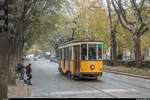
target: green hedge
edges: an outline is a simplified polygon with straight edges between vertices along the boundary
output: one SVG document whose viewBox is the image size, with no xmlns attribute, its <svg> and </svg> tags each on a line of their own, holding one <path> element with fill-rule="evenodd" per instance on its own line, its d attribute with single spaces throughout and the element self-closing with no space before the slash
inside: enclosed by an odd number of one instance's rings
<svg viewBox="0 0 150 100">
<path fill-rule="evenodd" d="M 136 66 L 136 62 L 134 61 L 126 61 L 118 60 L 118 64 L 116 65 L 121 66 L 126 66 L 131 67 L 131 66 L 135 67 Z M 150 61 L 144 61 L 142 62 L 143 66 L 144 67 L 149 67 L 150 69 Z M 110 60 L 103 60 L 104 62 L 103 61 L 104 65 L 106 65 L 110 66 L 111 64 Z"/>
</svg>

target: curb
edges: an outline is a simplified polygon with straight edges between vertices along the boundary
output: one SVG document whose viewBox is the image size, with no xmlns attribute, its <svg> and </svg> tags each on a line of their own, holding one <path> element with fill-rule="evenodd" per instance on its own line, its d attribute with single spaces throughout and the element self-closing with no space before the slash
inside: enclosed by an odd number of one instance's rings
<svg viewBox="0 0 150 100">
<path fill-rule="evenodd" d="M 104 72 L 117 74 L 124 75 L 128 76 L 141 78 L 145 79 L 149 79 L 150 81 L 150 77 L 149 76 L 137 75 L 124 72 L 121 72 L 109 70 L 104 70 Z"/>
</svg>

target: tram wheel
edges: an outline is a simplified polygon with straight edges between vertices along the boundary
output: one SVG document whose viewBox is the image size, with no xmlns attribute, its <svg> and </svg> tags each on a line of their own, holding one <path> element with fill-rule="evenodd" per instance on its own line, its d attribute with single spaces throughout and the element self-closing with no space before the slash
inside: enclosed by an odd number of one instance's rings
<svg viewBox="0 0 150 100">
<path fill-rule="evenodd" d="M 72 75 L 71 74 L 71 79 L 74 80 L 76 79 L 76 76 Z"/>
<path fill-rule="evenodd" d="M 62 74 L 64 74 L 61 68 L 58 68 L 59 72 Z"/>
<path fill-rule="evenodd" d="M 77 76 L 71 75 L 71 79 L 74 80 L 79 80 L 79 77 Z"/>
<path fill-rule="evenodd" d="M 71 72 L 68 72 L 67 75 L 69 77 L 71 77 Z"/>
</svg>

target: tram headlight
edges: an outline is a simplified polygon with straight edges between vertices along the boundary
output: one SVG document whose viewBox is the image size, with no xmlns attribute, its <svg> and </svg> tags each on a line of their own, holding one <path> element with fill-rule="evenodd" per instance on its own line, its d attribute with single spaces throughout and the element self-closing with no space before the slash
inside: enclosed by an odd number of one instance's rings
<svg viewBox="0 0 150 100">
<path fill-rule="evenodd" d="M 91 70 L 94 70 L 95 68 L 94 64 L 93 66 L 92 64 L 90 67 Z"/>
</svg>

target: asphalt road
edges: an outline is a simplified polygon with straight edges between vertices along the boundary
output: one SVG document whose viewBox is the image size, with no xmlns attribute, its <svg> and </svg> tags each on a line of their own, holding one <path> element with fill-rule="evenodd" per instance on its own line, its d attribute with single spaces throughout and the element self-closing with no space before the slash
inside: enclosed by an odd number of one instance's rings
<svg viewBox="0 0 150 100">
<path fill-rule="evenodd" d="M 51 62 L 47 60 L 42 59 L 38 61 L 31 61 L 31 62 L 33 69 L 33 75 L 31 91 L 31 99 L 32 97 L 39 98 L 150 98 L 150 80 L 143 79 L 139 78 L 132 77 L 121 75 L 109 73 L 105 73 L 104 71 L 102 79 L 100 81 L 96 80 L 89 80 L 85 79 L 81 80 L 72 80 L 66 76 L 59 73 L 57 69 L 58 65 L 58 64 Z"/>
</svg>

